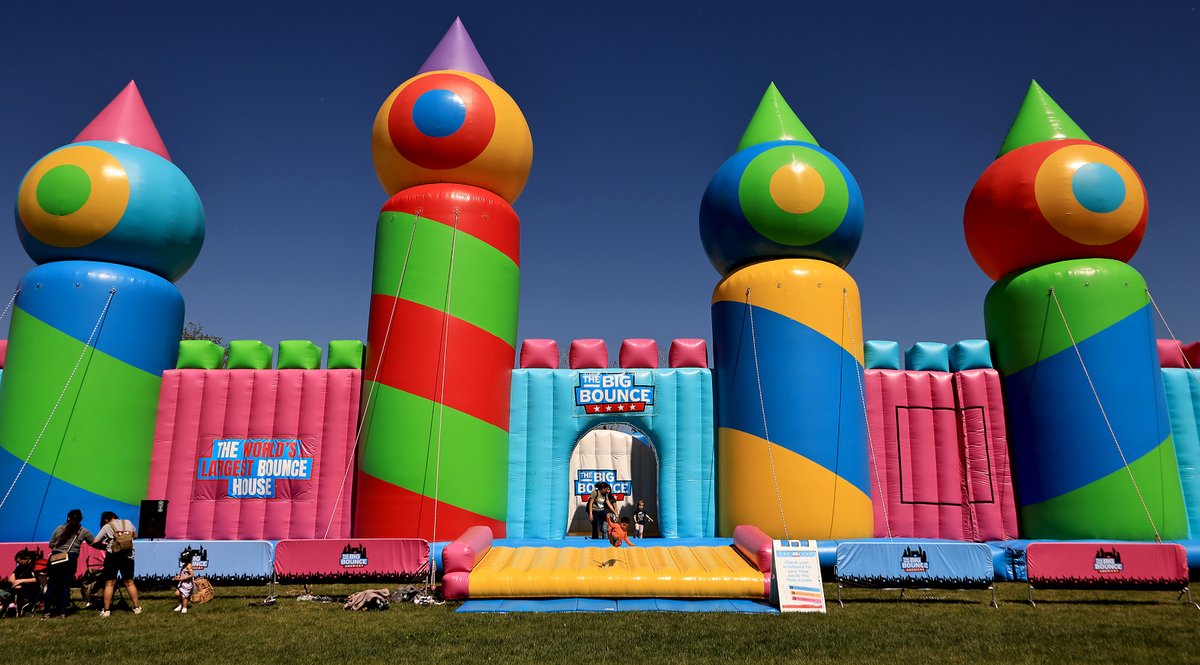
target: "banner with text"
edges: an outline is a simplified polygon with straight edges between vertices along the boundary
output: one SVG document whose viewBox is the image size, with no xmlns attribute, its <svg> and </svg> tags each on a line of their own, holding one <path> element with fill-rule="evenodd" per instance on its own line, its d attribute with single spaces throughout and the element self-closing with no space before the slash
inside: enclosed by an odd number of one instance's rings
<svg viewBox="0 0 1200 665">
<path fill-rule="evenodd" d="M 226 492 L 228 499 L 264 499 L 285 498 L 294 500 L 300 498 L 295 491 L 282 494 L 277 490 L 282 482 L 310 481 L 312 477 L 314 458 L 299 439 L 219 439 L 214 439 L 208 456 L 198 458 L 196 480 L 201 481 L 227 481 Z M 308 482 L 302 482 L 306 489 Z"/>
<path fill-rule="evenodd" d="M 775 540 L 773 544 L 773 568 L 775 584 L 775 595 L 781 612 L 826 612 L 826 605 L 816 540 Z"/>
</svg>

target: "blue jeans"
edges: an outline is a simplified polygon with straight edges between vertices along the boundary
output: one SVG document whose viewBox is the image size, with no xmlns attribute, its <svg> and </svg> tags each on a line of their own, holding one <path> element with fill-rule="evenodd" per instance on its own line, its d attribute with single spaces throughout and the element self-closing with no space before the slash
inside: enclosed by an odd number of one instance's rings
<svg viewBox="0 0 1200 665">
<path fill-rule="evenodd" d="M 598 539 L 602 536 L 607 539 L 608 527 L 606 517 L 608 510 L 603 510 L 599 511 L 589 511 L 592 527 L 592 539 Z"/>
</svg>

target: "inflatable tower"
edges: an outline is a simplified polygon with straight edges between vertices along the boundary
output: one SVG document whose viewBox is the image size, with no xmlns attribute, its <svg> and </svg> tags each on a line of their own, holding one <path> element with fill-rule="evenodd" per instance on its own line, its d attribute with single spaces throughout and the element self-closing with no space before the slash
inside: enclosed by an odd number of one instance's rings
<svg viewBox="0 0 1200 665">
<path fill-rule="evenodd" d="M 738 151 L 720 167 L 705 192 L 700 209 L 700 236 L 711 262 L 724 277 L 713 292 L 712 309 L 717 405 L 718 531 L 727 537 L 738 524 L 755 524 L 775 538 L 829 539 L 872 536 L 873 524 L 865 417 L 862 400 L 863 342 L 859 298 L 856 282 L 844 270 L 859 244 L 863 221 L 863 198 L 854 177 L 834 155 L 821 148 L 772 84 L 768 89 L 738 146 Z"/>
<path fill-rule="evenodd" d="M 985 299 L 986 329 L 1004 385 L 1023 537 L 1066 539 L 1106 538 L 1134 540 L 1188 536 L 1180 480 L 1167 412 L 1148 294 L 1143 278 L 1128 264 L 1145 234 L 1148 212 L 1146 191 L 1137 173 L 1120 155 L 1092 141 L 1035 82 L 1031 87 L 996 160 L 983 173 L 967 200 L 963 223 L 970 253 L 985 273 L 996 281 Z"/>
<path fill-rule="evenodd" d="M 519 220 L 510 205 L 521 194 L 531 167 L 532 141 L 524 116 L 509 94 L 496 85 L 461 22 L 457 19 L 415 76 L 398 87 L 384 103 L 375 120 L 372 143 L 376 174 L 390 198 L 383 207 L 377 225 L 364 395 L 366 407 L 359 461 L 354 534 L 367 537 L 453 537 L 471 525 L 486 525 L 503 535 L 506 517 L 510 383 L 515 354 L 519 292 Z"/>
<path fill-rule="evenodd" d="M 135 520 L 147 486 L 162 371 L 175 366 L 183 322 L 184 301 L 174 283 L 194 264 L 204 240 L 204 212 L 199 198 L 188 178 L 172 162 L 132 81 L 70 144 L 46 155 L 31 168 L 19 186 L 15 225 L 24 249 L 38 265 L 21 279 L 10 328 L 8 353 L 0 402 L 0 491 L 6 492 L 0 511 L 0 540 L 45 540 L 72 508 L 80 508 L 90 526 L 104 509 Z"/>
</svg>

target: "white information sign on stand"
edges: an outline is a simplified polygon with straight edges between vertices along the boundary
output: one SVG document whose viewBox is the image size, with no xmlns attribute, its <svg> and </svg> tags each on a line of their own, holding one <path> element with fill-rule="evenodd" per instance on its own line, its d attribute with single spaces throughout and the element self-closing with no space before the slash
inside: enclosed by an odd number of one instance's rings
<svg viewBox="0 0 1200 665">
<path fill-rule="evenodd" d="M 776 588 L 776 595 L 781 612 L 827 612 L 816 541 L 806 540 L 775 540 L 773 544 L 773 569 Z"/>
</svg>

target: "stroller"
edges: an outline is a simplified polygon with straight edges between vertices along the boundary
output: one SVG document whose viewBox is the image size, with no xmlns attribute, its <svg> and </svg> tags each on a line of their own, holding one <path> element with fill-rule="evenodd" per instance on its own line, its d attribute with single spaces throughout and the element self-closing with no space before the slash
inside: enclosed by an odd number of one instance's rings
<svg viewBox="0 0 1200 665">
<path fill-rule="evenodd" d="M 103 555 L 95 556 L 89 555 L 86 560 L 85 572 L 81 580 L 80 591 L 85 610 L 89 609 L 100 610 L 103 606 L 103 596 L 105 585 L 103 577 Z M 117 585 L 114 589 L 114 595 L 111 608 L 119 608 L 125 605 L 123 585 Z"/>
</svg>

